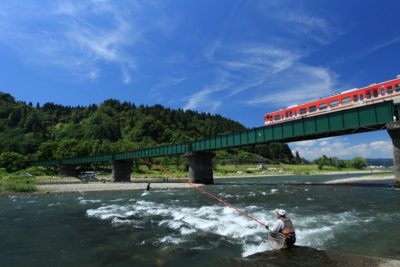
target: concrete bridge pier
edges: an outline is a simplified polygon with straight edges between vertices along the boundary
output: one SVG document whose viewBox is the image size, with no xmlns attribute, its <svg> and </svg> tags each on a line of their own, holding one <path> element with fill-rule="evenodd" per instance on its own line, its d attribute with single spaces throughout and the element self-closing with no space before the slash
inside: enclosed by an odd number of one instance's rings
<svg viewBox="0 0 400 267">
<path fill-rule="evenodd" d="M 190 181 L 196 183 L 209 184 L 213 184 L 213 175 L 212 160 L 215 155 L 214 153 L 206 152 L 195 152 L 187 154 L 189 161 L 189 175 Z"/>
<path fill-rule="evenodd" d="M 63 176 L 74 177 L 76 173 L 76 166 L 74 165 L 60 165 L 59 168 L 59 172 L 60 176 Z"/>
<path fill-rule="evenodd" d="M 386 126 L 388 132 L 391 138 L 393 146 L 393 157 L 394 165 L 395 183 L 395 187 L 396 187 L 400 188 L 400 124 L 399 120 L 394 122 L 388 123 Z"/>
<path fill-rule="evenodd" d="M 131 181 L 131 177 L 132 161 L 119 160 L 115 160 L 113 161 L 112 162 L 112 178 L 114 182 L 129 182 Z"/>
</svg>

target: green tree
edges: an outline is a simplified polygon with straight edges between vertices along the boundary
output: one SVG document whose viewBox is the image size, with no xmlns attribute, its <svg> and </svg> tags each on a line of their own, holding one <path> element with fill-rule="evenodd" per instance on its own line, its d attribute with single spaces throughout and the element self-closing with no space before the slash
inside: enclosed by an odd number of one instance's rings
<svg viewBox="0 0 400 267">
<path fill-rule="evenodd" d="M 328 166 L 331 165 L 329 160 L 327 156 L 325 155 L 323 155 L 323 156 L 315 160 L 314 159 L 314 163 L 318 165 L 318 169 L 321 170 L 322 170 L 324 166 Z"/>
<path fill-rule="evenodd" d="M 22 169 L 26 168 L 28 166 L 27 162 L 26 157 L 18 153 L 12 152 L 4 152 L 0 154 L 0 167 L 5 168 L 7 172 L 15 172 Z"/>
<path fill-rule="evenodd" d="M 367 167 L 367 163 L 365 159 L 362 157 L 357 156 L 359 157 L 354 157 L 350 162 L 352 167 L 353 167 L 357 169 L 362 169 L 366 167 Z"/>
<path fill-rule="evenodd" d="M 48 160 L 56 158 L 55 152 L 56 152 L 58 145 L 58 143 L 53 141 L 49 141 L 45 142 L 40 145 L 36 155 L 38 159 Z"/>
<path fill-rule="evenodd" d="M 296 164 L 301 164 L 302 162 L 301 158 L 298 151 L 296 151 L 295 156 L 295 160 Z"/>
</svg>

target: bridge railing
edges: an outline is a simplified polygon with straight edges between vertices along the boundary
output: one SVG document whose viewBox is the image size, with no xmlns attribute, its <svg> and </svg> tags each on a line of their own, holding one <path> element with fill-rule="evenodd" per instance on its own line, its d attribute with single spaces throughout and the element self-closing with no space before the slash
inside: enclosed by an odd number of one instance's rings
<svg viewBox="0 0 400 267">
<path fill-rule="evenodd" d="M 242 132 L 219 136 L 196 141 L 192 142 L 192 151 L 204 151 L 262 143 L 277 142 L 284 142 L 297 141 L 337 135 L 379 129 L 387 123 L 393 121 L 394 111 L 394 106 L 392 100 L 371 105 L 339 111 L 278 124 L 250 129 Z"/>
</svg>

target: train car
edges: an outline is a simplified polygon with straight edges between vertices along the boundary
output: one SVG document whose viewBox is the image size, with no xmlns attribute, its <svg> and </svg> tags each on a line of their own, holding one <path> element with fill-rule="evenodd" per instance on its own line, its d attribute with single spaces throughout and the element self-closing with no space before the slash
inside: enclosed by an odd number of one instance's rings
<svg viewBox="0 0 400 267">
<path fill-rule="evenodd" d="M 344 91 L 326 98 L 322 98 L 305 103 L 291 106 L 285 109 L 284 109 L 264 115 L 264 125 L 271 125 L 293 120 L 309 117 L 331 112 L 352 108 L 359 106 L 367 105 L 379 102 L 391 100 L 395 98 L 400 98 L 400 75 L 398 75 L 396 79 L 368 86 L 360 89 L 356 88 Z"/>
</svg>

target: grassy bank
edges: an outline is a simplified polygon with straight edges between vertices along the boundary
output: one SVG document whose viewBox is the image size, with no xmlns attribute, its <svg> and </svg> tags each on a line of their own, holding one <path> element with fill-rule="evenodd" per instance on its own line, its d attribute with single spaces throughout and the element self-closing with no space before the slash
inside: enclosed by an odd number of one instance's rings
<svg viewBox="0 0 400 267">
<path fill-rule="evenodd" d="M 35 177 L 25 177 L 23 176 L 19 173 L 14 173 L 10 174 L 6 172 L 2 169 L 0 169 L 0 193 L 8 192 L 13 193 L 19 192 L 22 193 L 30 192 L 34 192 L 38 190 L 35 184 Z"/>
<path fill-rule="evenodd" d="M 23 193 L 34 192 L 38 190 L 35 184 L 28 183 L 28 184 L 21 183 L 5 182 L 7 183 L 2 183 L 0 186 L 0 192 L 4 192 Z"/>
<path fill-rule="evenodd" d="M 298 175 L 321 174 L 326 174 L 334 172 L 341 173 L 360 171 L 371 171 L 368 169 L 363 169 L 361 170 L 349 167 L 340 169 L 330 166 L 324 166 L 322 170 L 319 170 L 317 165 L 299 165 L 277 164 L 266 165 L 262 168 L 255 164 L 240 164 L 236 165 L 214 165 L 214 176 L 236 176 L 241 177 L 245 176 L 266 175 L 292 175 L 290 174 Z M 140 166 L 138 170 L 132 173 L 132 177 L 145 178 L 161 178 L 161 179 L 170 177 L 171 176 L 155 168 L 149 169 L 145 166 Z M 171 165 L 172 166 L 161 166 L 167 170 L 167 171 L 183 177 L 188 177 L 188 171 Z M 107 174 L 102 177 L 111 177 Z"/>
<path fill-rule="evenodd" d="M 338 168 L 331 166 L 324 166 L 322 170 L 318 169 L 318 165 L 298 165 L 279 164 L 275 165 L 267 165 L 263 168 L 259 168 L 259 166 L 255 165 L 219 165 L 214 171 L 214 176 L 234 176 L 257 175 L 288 175 L 292 174 L 297 175 L 322 174 L 326 174 L 334 172 L 343 173 L 359 171 L 370 171 L 367 169 L 363 169 L 361 170 L 350 167 L 338 169 Z"/>
</svg>

